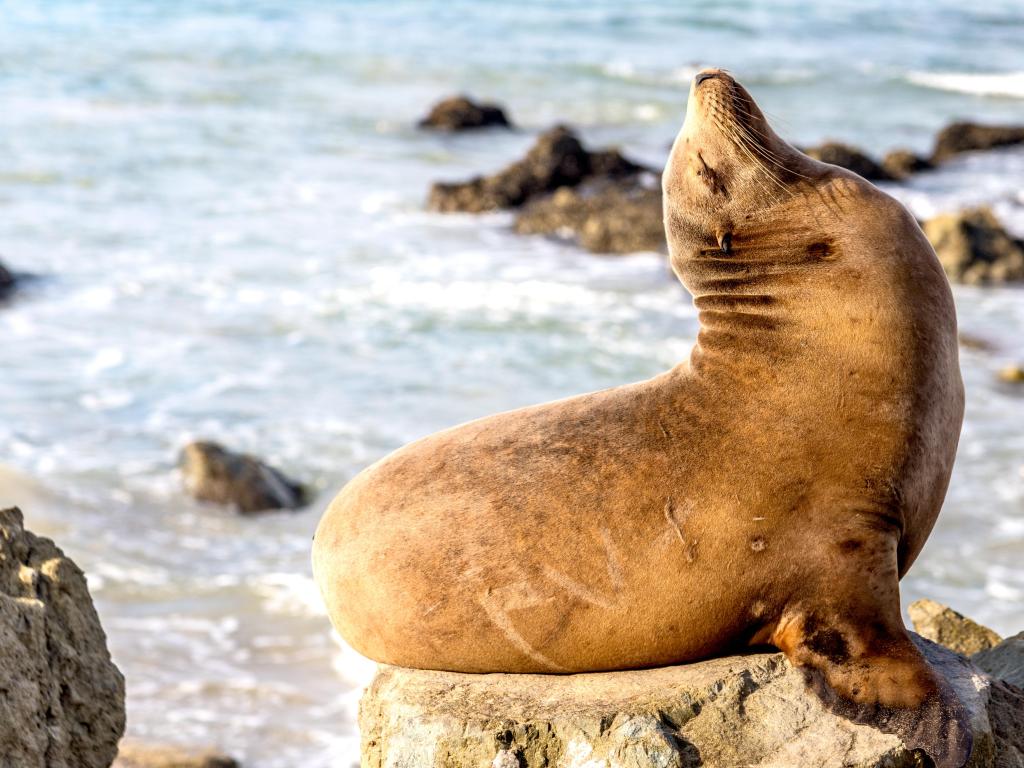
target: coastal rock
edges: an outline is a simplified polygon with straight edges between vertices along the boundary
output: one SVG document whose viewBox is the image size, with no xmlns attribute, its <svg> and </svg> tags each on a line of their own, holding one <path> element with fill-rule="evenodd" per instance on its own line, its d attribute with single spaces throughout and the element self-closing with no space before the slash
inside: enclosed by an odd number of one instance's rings
<svg viewBox="0 0 1024 768">
<path fill-rule="evenodd" d="M 1006 639 L 994 647 L 981 651 L 972 656 L 972 662 L 990 675 L 1024 690 L 1024 631 L 1012 637 Z"/>
<path fill-rule="evenodd" d="M 16 282 L 14 277 L 1 262 L 0 265 L 0 301 L 4 298 L 15 288 Z"/>
<path fill-rule="evenodd" d="M 542 134 L 524 158 L 491 176 L 479 176 L 465 182 L 447 183 L 434 183 L 429 194 L 428 208 L 435 211 L 476 213 L 518 207 L 535 197 L 552 192 L 562 187 L 574 187 L 586 179 L 599 177 L 614 179 L 645 171 L 613 149 L 590 153 L 571 130 L 563 126 L 558 126 Z"/>
<path fill-rule="evenodd" d="M 856 148 L 839 142 L 827 142 L 817 146 L 803 149 L 804 153 L 813 159 L 841 167 L 851 171 L 870 181 L 883 180 L 890 180 L 894 178 L 888 171 L 867 155 Z"/>
<path fill-rule="evenodd" d="M 113 760 L 125 725 L 124 679 L 111 660 L 104 633 L 95 610 L 82 571 L 51 541 L 25 530 L 21 512 L 17 508 L 0 510 L 0 765 L 22 768 L 107 768 Z"/>
<path fill-rule="evenodd" d="M 1024 366 L 1018 365 L 1009 365 L 1000 370 L 999 375 L 1000 380 L 1009 383 L 1017 384 L 1024 383 Z"/>
<path fill-rule="evenodd" d="M 654 174 L 648 174 L 646 179 L 638 175 L 621 180 L 604 180 L 594 183 L 587 182 L 573 189 L 564 187 L 525 206 L 518 215 L 515 224 L 516 231 L 523 234 L 548 234 L 569 238 L 590 251 L 601 253 L 623 253 L 666 250 L 660 183 Z"/>
<path fill-rule="evenodd" d="M 1024 125 L 1002 126 L 984 125 L 968 122 L 955 122 L 942 129 L 937 136 L 931 159 L 931 163 L 939 163 L 947 160 L 957 154 L 970 151 L 990 149 L 1024 143 Z"/>
<path fill-rule="evenodd" d="M 1000 283 L 1024 280 L 1024 241 L 1013 238 L 1001 225 L 989 207 L 981 207 L 960 212 L 941 215 L 924 222 L 923 229 L 934 248 L 948 276 L 954 280 L 970 284 Z"/>
<path fill-rule="evenodd" d="M 884 156 L 881 162 L 881 166 L 891 179 L 904 179 L 914 173 L 930 169 L 934 167 L 928 159 L 919 156 L 909 150 L 900 149 L 891 151 Z"/>
<path fill-rule="evenodd" d="M 306 494 L 304 487 L 254 456 L 233 452 L 215 442 L 195 441 L 185 446 L 181 453 L 179 464 L 187 491 L 197 499 L 235 507 L 245 514 L 278 509 L 298 509 L 304 505 Z"/>
<path fill-rule="evenodd" d="M 512 127 L 502 107 L 492 104 L 475 102 L 462 95 L 447 98 L 434 105 L 426 117 L 419 121 L 418 127 L 452 132 L 485 127 Z"/>
<path fill-rule="evenodd" d="M 178 747 L 146 745 L 128 742 L 122 743 L 112 768 L 241 768 L 241 764 L 229 756 L 210 750 L 191 750 Z"/>
<path fill-rule="evenodd" d="M 633 671 L 570 675 L 475 675 L 381 667 L 359 706 L 363 768 L 382 768 L 386 766 L 536 768 L 543 766 L 602 768 L 673 768 L 742 766 L 806 766 L 860 768 L 899 768 L 922 765 L 919 755 L 908 751 L 896 737 L 830 714 L 805 686 L 803 676 L 778 653 L 728 657 L 682 666 Z M 917 641 L 931 663 L 954 686 L 969 711 L 976 746 L 969 765 L 973 768 L 1017 767 L 1024 748 L 1024 692 L 990 678 L 961 656 L 923 640 Z"/>
<path fill-rule="evenodd" d="M 1001 636 L 992 630 L 933 600 L 923 599 L 910 604 L 907 610 L 916 632 L 923 637 L 963 655 L 968 656 L 998 645 L 1002 640 Z"/>
</svg>

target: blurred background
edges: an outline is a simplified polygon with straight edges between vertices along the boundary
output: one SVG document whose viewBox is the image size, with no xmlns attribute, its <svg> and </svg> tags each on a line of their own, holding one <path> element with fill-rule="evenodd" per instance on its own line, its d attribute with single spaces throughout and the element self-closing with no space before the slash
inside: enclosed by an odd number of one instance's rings
<svg viewBox="0 0 1024 768">
<path fill-rule="evenodd" d="M 659 252 L 594 255 L 567 238 L 515 233 L 513 212 L 440 214 L 425 209 L 431 182 L 494 172 L 522 157 L 544 129 L 568 124 L 589 149 L 610 146 L 659 171 L 683 116 L 690 79 L 703 66 L 724 66 L 746 85 L 784 137 L 805 147 L 839 139 L 877 158 L 898 146 L 927 157 L 940 128 L 957 118 L 995 124 L 1024 124 L 1024 6 L 1015 1 L 812 2 L 396 1 L 388 2 L 149 0 L 122 2 L 4 2 L 0 25 L 0 259 L 18 282 L 0 306 L 0 505 L 21 504 L 29 528 L 54 538 L 86 572 L 117 663 L 127 677 L 129 734 L 141 740 L 219 747 L 253 768 L 347 766 L 359 760 L 354 704 L 373 667 L 333 638 L 309 572 L 310 539 L 320 513 L 341 485 L 367 464 L 411 439 L 488 413 L 644 378 L 683 360 L 696 335 L 696 313 Z M 1024 362 L 1024 287 L 955 285 L 961 328 L 973 341 L 961 353 L 968 400 L 959 457 L 943 514 L 918 563 L 903 583 L 904 601 L 931 596 L 1006 634 L 1024 627 L 1024 387 L 999 378 L 1002 368 Z M 879 183 L 923 218 L 986 204 L 1011 237 L 1024 237 L 1024 144 L 955 156 L 937 168 Z M 201 437 L 259 456 L 312 488 L 312 502 L 301 511 L 249 516 L 187 496 L 177 464 L 180 448 Z M 516 128 L 440 133 L 416 127 L 435 101 L 460 92 L 501 105 Z"/>
</svg>

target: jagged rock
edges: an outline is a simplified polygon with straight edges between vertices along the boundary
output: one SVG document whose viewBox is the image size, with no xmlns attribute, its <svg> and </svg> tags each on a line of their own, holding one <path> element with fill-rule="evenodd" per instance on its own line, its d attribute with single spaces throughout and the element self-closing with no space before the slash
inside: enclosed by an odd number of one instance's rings
<svg viewBox="0 0 1024 768">
<path fill-rule="evenodd" d="M 817 146 L 803 149 L 804 153 L 813 159 L 841 167 L 851 171 L 868 180 L 890 180 L 894 178 L 878 163 L 855 147 L 837 142 L 827 142 Z"/>
<path fill-rule="evenodd" d="M 1000 370 L 999 377 L 1002 381 L 1015 384 L 1024 383 L 1024 366 L 1016 365 L 1009 365 Z"/>
<path fill-rule="evenodd" d="M 983 125 L 969 122 L 955 122 L 942 129 L 937 136 L 931 159 L 931 163 L 940 163 L 962 152 L 989 149 L 1024 143 L 1024 125 L 1008 126 Z"/>
<path fill-rule="evenodd" d="M 426 117 L 418 122 L 419 127 L 448 131 L 457 131 L 495 126 L 502 127 L 512 127 L 502 107 L 492 104 L 475 102 L 464 96 L 454 96 L 445 99 L 434 105 Z"/>
<path fill-rule="evenodd" d="M 1024 690 L 1024 631 L 1012 637 L 1006 639 L 994 647 L 979 652 L 972 656 L 972 661 L 990 675 Z"/>
<path fill-rule="evenodd" d="M 491 176 L 478 176 L 466 182 L 448 183 L 436 183 L 432 186 L 428 200 L 428 209 L 441 212 L 466 212 L 473 213 L 519 207 L 534 197 L 554 191 L 561 187 L 574 187 L 586 179 L 599 176 L 610 179 L 620 178 L 646 170 L 612 150 L 588 152 L 573 132 L 564 126 L 559 126 L 542 134 L 524 158 Z"/>
<path fill-rule="evenodd" d="M 1002 641 L 1002 637 L 992 630 L 933 600 L 923 599 L 910 604 L 907 610 L 916 632 L 923 637 L 963 655 L 968 656 L 997 645 Z"/>
<path fill-rule="evenodd" d="M 960 212 L 941 215 L 924 222 L 923 229 L 935 250 L 947 274 L 951 279 L 970 284 L 1000 283 L 1024 280 L 1024 242 L 1013 238 L 1001 225 L 989 207 L 981 207 Z"/>
<path fill-rule="evenodd" d="M 650 174 L 646 184 L 640 175 L 621 180 L 602 180 L 596 183 L 587 182 L 573 189 L 563 187 L 553 194 L 542 197 L 526 205 L 518 215 L 515 224 L 516 231 L 523 234 L 551 234 L 573 239 L 590 251 L 601 253 L 625 253 L 641 251 L 666 251 L 661 190 L 657 177 Z"/>
<path fill-rule="evenodd" d="M 133 743 L 122 743 L 117 757 L 112 768 L 241 768 L 241 764 L 229 756 L 210 750 L 192 750 L 167 746 L 157 746 Z"/>
<path fill-rule="evenodd" d="M 914 173 L 930 169 L 934 167 L 928 159 L 919 156 L 908 150 L 899 149 L 891 151 L 884 156 L 881 162 L 881 166 L 891 179 L 904 179 Z"/>
<path fill-rule="evenodd" d="M 185 446 L 181 453 L 179 464 L 187 491 L 199 500 L 234 506 L 243 514 L 279 509 L 299 509 L 306 501 L 306 490 L 301 484 L 292 480 L 254 456 L 233 452 L 214 442 L 196 441 Z"/>
<path fill-rule="evenodd" d="M 816 766 L 822 768 L 900 768 L 923 765 L 919 754 L 908 752 L 898 738 L 829 713 L 806 687 L 801 673 L 790 666 L 781 654 L 750 654 L 661 669 L 576 675 L 473 675 L 382 667 L 359 706 L 363 768 L 414 766 L 418 768 L 518 767 L 613 768 L 719 768 L 739 766 Z M 988 677 L 964 658 L 922 639 L 917 641 L 931 664 L 951 682 L 968 710 L 976 743 L 970 768 L 1009 768 L 1024 751 L 1024 692 Z"/>
<path fill-rule="evenodd" d="M 111 660 L 104 633 L 95 610 L 82 571 L 50 540 L 25 531 L 21 511 L 12 508 L 0 510 L 0 765 L 21 768 L 109 768 L 125 726 L 124 679 Z"/>
</svg>

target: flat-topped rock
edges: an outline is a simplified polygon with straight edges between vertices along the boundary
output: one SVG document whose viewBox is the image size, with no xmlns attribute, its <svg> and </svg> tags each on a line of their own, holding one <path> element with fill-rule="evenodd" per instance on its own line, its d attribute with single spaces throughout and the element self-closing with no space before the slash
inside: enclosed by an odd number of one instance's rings
<svg viewBox="0 0 1024 768">
<path fill-rule="evenodd" d="M 234 759 L 217 751 L 204 749 L 192 749 L 174 746 L 153 745 L 129 741 L 121 744 L 118 756 L 111 768 L 241 768 L 240 764 Z"/>
<path fill-rule="evenodd" d="M 937 136 L 931 159 L 933 163 L 943 162 L 958 154 L 970 151 L 985 150 L 1015 145 L 1024 143 L 1024 125 L 987 125 L 968 122 L 955 122 L 942 129 Z"/>
<path fill-rule="evenodd" d="M 489 127 L 511 127 L 511 123 L 502 108 L 496 104 L 476 102 L 465 96 L 459 95 L 446 98 L 434 105 L 426 116 L 419 121 L 418 126 L 422 128 L 453 132 Z"/>
<path fill-rule="evenodd" d="M 908 751 L 897 737 L 828 713 L 816 696 L 806 690 L 802 674 L 776 653 L 727 657 L 688 665 L 647 670 L 573 675 L 475 675 L 382 667 L 360 706 L 363 768 L 470 768 L 649 768 L 808 766 L 859 768 L 897 768 L 924 765 L 920 755 Z M 967 660 L 943 647 L 918 639 L 930 662 L 949 680 L 967 706 L 975 736 L 971 768 L 1024 766 L 1024 692 L 987 676 Z"/>
</svg>

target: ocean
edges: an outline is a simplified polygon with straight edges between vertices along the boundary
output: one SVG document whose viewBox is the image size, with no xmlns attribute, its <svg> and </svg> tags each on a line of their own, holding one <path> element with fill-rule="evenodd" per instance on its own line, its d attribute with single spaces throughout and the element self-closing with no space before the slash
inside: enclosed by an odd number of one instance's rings
<svg viewBox="0 0 1024 768">
<path fill-rule="evenodd" d="M 683 118 L 689 80 L 701 66 L 725 66 L 749 88 L 783 136 L 800 145 L 839 138 L 878 156 L 897 146 L 927 152 L 938 129 L 955 118 L 1024 123 L 1024 6 L 1016 2 L 692 2 L 384 2 L 156 0 L 101 2 L 4 2 L 0 17 L 0 261 L 35 276 L 0 312 L 0 504 L 21 504 L 28 528 L 54 538 L 86 572 L 116 661 L 128 679 L 128 734 L 140 740 L 220 747 L 253 768 L 347 766 L 358 762 L 355 702 L 373 667 L 333 638 L 309 572 L 310 539 L 320 513 L 337 490 L 359 469 L 409 440 L 477 416 L 648 377 L 685 358 L 698 328 L 689 298 L 659 255 L 596 256 L 561 241 L 513 234 L 508 215 L 446 216 L 423 212 L 428 184 L 497 169 L 522 155 L 540 131 L 560 121 L 576 127 L 589 146 L 618 145 L 631 157 L 660 167 Z M 1024 629 L 1024 392 L 996 380 L 1001 365 L 1024 361 L 1024 288 L 954 288 L 962 329 L 993 347 L 961 351 L 968 412 L 945 509 L 920 559 L 903 582 L 904 602 L 928 595 L 1006 634 Z M 261 455 L 319 491 L 307 511 L 246 518 L 186 498 L 174 465 L 181 445 L 200 436 Z M 1024 237 L 1024 149 L 965 155 L 937 171 L 886 187 L 922 217 L 975 204 L 990 204 L 1011 231 Z M 421 132 L 414 124 L 437 99 L 459 91 L 504 104 L 519 129 L 444 136 Z"/>
</svg>

